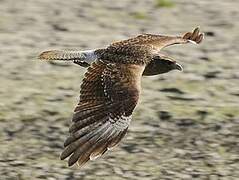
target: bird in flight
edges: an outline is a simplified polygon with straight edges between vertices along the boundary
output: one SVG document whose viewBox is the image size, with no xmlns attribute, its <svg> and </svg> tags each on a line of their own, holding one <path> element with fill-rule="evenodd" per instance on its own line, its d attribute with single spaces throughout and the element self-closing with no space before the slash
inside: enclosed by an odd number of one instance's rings
<svg viewBox="0 0 239 180">
<path fill-rule="evenodd" d="M 79 104 L 75 108 L 71 125 L 69 129 L 70 136 L 64 142 L 65 148 L 60 157 L 62 160 L 69 157 L 68 163 L 69 167 L 76 163 L 80 166 L 84 165 L 87 161 L 95 159 L 118 144 L 125 135 L 131 122 L 133 112 L 138 102 L 141 89 L 141 76 L 149 76 L 166 73 L 172 70 L 178 70 L 182 71 L 182 66 L 172 58 L 165 55 L 161 54 L 160 50 L 165 47 L 175 44 L 185 44 L 190 43 L 199 44 L 203 39 L 203 34 L 199 32 L 199 28 L 195 28 L 192 32 L 188 32 L 181 36 L 173 36 L 149 34 L 142 34 L 132 38 L 125 40 L 114 42 L 105 48 L 85 51 L 64 51 L 56 50 L 46 51 L 40 54 L 39 58 L 43 60 L 58 60 L 71 61 L 83 67 L 88 67 L 81 85 Z"/>
</svg>

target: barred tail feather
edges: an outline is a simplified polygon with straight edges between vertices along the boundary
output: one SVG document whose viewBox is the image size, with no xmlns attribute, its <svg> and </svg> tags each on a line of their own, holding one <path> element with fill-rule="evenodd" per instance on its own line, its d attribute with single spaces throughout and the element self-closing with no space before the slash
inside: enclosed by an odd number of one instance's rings
<svg viewBox="0 0 239 180">
<path fill-rule="evenodd" d="M 51 51 L 46 51 L 42 52 L 39 56 L 39 59 L 46 60 L 63 60 L 68 61 L 79 60 L 83 58 L 84 58 L 84 57 L 81 51 L 72 51 L 56 50 L 49 50 Z"/>
<path fill-rule="evenodd" d="M 97 55 L 95 54 L 95 50 L 79 51 L 75 50 L 49 50 L 51 51 L 46 51 L 42 52 L 39 56 L 39 59 L 44 60 L 55 60 L 68 61 L 72 61 L 77 64 L 82 65 L 80 66 L 86 67 L 90 66 L 91 63 L 97 59 Z"/>
</svg>

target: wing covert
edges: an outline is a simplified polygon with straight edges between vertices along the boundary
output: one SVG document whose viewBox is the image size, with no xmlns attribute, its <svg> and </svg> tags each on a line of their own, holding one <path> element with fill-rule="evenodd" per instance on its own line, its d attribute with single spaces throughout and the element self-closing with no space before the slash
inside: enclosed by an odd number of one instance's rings
<svg viewBox="0 0 239 180">
<path fill-rule="evenodd" d="M 152 46 L 153 48 L 158 50 L 158 51 L 165 47 L 175 44 L 183 44 L 191 42 L 192 43 L 198 44 L 203 40 L 204 36 L 201 32 L 200 34 L 200 30 L 198 27 L 194 29 L 193 32 L 188 32 L 186 33 L 182 36 L 171 36 L 152 34 L 142 34 L 132 38 L 125 40 L 112 43 L 111 46 L 125 46 L 130 44 L 131 45 L 141 45 Z"/>
</svg>

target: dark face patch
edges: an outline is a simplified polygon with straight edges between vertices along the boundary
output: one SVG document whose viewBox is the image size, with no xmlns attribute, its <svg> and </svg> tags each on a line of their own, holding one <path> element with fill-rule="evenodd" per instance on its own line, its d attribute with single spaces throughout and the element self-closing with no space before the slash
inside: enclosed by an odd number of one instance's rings
<svg viewBox="0 0 239 180">
<path fill-rule="evenodd" d="M 160 56 L 156 56 L 146 67 L 143 74 L 144 76 L 148 76 L 160 74 L 166 73 L 170 71 L 175 69 L 175 61 L 170 60 L 161 58 Z"/>
</svg>

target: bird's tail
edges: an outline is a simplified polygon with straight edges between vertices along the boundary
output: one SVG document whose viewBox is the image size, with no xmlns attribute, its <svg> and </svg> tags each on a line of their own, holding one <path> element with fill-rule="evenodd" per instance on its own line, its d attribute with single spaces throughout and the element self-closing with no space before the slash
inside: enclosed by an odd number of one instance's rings
<svg viewBox="0 0 239 180">
<path fill-rule="evenodd" d="M 85 58 L 84 53 L 83 55 L 82 51 L 72 51 L 68 50 L 70 51 L 64 50 L 49 50 L 51 51 L 46 51 L 42 52 L 39 56 L 39 59 L 44 60 L 59 60 L 66 61 L 83 60 Z"/>
<path fill-rule="evenodd" d="M 44 60 L 55 60 L 68 61 L 72 61 L 77 64 L 81 66 L 86 67 L 90 66 L 91 63 L 97 59 L 97 54 L 96 56 L 95 50 L 79 51 L 75 50 L 49 50 L 51 51 L 46 51 L 42 52 L 39 56 L 39 59 Z"/>
</svg>

